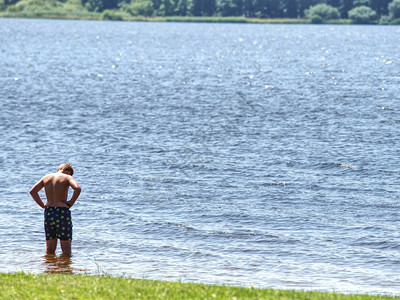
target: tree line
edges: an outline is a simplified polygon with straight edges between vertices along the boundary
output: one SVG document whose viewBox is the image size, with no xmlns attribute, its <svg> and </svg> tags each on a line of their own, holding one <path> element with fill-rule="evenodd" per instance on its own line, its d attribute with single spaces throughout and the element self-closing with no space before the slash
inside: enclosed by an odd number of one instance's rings
<svg viewBox="0 0 400 300">
<path fill-rule="evenodd" d="M 338 10 L 341 18 L 348 18 L 349 11 L 357 7 L 364 6 L 369 8 L 375 12 L 377 17 L 389 14 L 389 5 L 392 0 L 82 0 L 85 7 L 90 11 L 102 11 L 106 9 L 124 9 L 133 15 L 150 16 L 233 16 L 253 18 L 302 18 L 306 17 L 307 9 L 318 4 L 325 4 Z"/>
<path fill-rule="evenodd" d="M 349 19 L 354 23 L 400 24 L 400 0 L 0 0 L 0 10 L 12 12 L 19 12 L 24 10 L 43 11 L 47 7 L 53 8 L 67 7 L 66 11 L 74 6 L 76 10 L 108 14 L 108 18 L 122 19 L 121 14 L 129 16 L 160 17 L 180 16 L 185 17 L 236 17 L 270 19 L 310 19 L 312 23 L 323 23 L 332 19 Z"/>
</svg>

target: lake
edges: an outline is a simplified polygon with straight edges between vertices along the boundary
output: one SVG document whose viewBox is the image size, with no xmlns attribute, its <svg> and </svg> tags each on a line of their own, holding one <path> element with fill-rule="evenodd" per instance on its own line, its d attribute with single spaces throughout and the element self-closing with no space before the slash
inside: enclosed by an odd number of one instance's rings
<svg viewBox="0 0 400 300">
<path fill-rule="evenodd" d="M 217 24 L 203 23 L 160 23 L 0 19 L 0 183 L 0 272 L 9 272 L 106 274 L 116 276 L 246 286 L 378 294 L 400 295 L 400 219 L 399 215 L 400 149 L 400 27 L 389 26 Z M 82 194 L 71 211 L 74 226 L 73 255 L 69 260 L 44 256 L 43 210 L 29 196 L 29 189 L 46 173 L 54 172 L 62 162 L 70 162 L 75 168 L 74 177 L 82 187 Z"/>
</svg>

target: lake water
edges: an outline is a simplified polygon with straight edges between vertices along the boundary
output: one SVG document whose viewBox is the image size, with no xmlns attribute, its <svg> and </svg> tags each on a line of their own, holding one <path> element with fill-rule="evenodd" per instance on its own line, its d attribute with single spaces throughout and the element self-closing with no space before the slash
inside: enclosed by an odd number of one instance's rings
<svg viewBox="0 0 400 300">
<path fill-rule="evenodd" d="M 0 272 L 15 272 L 19 270 L 37 273 L 62 272 L 121 275 L 130 277 L 247 286 L 379 294 L 400 295 L 400 169 L 400 26 L 345 26 L 146 23 L 0 19 L 0 183 Z M 43 211 L 30 197 L 29 188 L 44 175 L 53 171 L 63 162 L 70 162 L 75 168 L 75 177 L 82 187 L 82 195 L 71 210 L 74 226 L 73 255 L 70 260 L 44 257 Z"/>
</svg>

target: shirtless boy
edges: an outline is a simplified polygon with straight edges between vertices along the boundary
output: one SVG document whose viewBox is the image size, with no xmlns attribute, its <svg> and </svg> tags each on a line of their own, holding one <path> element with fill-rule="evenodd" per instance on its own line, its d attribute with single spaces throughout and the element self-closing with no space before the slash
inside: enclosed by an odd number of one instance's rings
<svg viewBox="0 0 400 300">
<path fill-rule="evenodd" d="M 33 186 L 30 192 L 31 195 L 38 205 L 44 209 L 44 223 L 46 238 L 46 254 L 54 254 L 57 246 L 57 239 L 60 239 L 60 243 L 63 254 L 67 255 L 71 255 L 72 227 L 71 213 L 69 208 L 73 206 L 80 194 L 81 190 L 79 185 L 72 176 L 74 171 L 72 166 L 69 164 L 60 164 L 56 173 L 52 173 L 45 176 Z M 47 202 L 48 203 L 44 204 L 38 193 L 44 186 Z M 70 200 L 67 202 L 69 186 L 73 189 L 73 194 Z"/>
</svg>

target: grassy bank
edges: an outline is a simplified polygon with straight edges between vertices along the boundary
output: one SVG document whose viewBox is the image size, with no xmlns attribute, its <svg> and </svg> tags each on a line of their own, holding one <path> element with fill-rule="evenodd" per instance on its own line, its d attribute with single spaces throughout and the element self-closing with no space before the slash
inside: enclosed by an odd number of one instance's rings
<svg viewBox="0 0 400 300">
<path fill-rule="evenodd" d="M 11 274 L 0 274 L 0 299 L 231 299 L 229 300 L 238 299 L 305 299 L 314 300 L 325 299 L 361 300 L 374 299 L 395 299 L 391 297 L 362 295 L 347 295 L 332 293 L 306 292 L 233 287 L 187 283 L 157 281 L 138 279 L 132 279 L 98 276 L 70 275 L 38 275 L 19 273 Z"/>
<path fill-rule="evenodd" d="M 0 13 L 0 18 L 28 18 L 51 19 L 89 20 L 103 20 L 126 21 L 158 22 L 197 22 L 220 23 L 246 23 L 269 24 L 310 24 L 310 19 L 266 19 L 256 18 L 234 17 L 155 17 L 131 16 L 125 13 L 117 11 L 106 11 L 102 13 L 86 12 L 77 12 L 47 11 L 24 11 L 14 12 L 4 11 Z M 344 19 L 340 19 L 338 20 L 333 20 L 326 23 L 330 24 L 351 24 L 350 20 Z"/>
<path fill-rule="evenodd" d="M 21 12 L 0 12 L 0 18 L 21 18 L 44 19 L 61 19 L 82 20 L 101 20 L 101 14 L 97 13 L 73 13 L 51 12 L 35 12 L 23 11 Z"/>
</svg>

